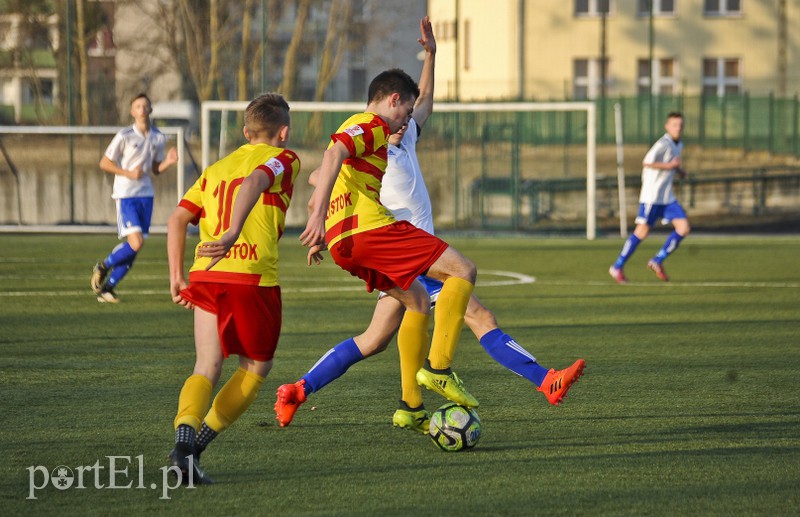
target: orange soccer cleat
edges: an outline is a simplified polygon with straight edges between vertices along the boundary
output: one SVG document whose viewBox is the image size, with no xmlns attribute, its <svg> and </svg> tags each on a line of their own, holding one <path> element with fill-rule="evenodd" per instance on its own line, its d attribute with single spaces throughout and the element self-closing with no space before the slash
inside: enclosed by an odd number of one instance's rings
<svg viewBox="0 0 800 517">
<path fill-rule="evenodd" d="M 306 396 L 304 388 L 305 380 L 302 379 L 293 384 L 285 384 L 280 386 L 277 391 L 277 399 L 274 408 L 276 413 L 276 417 L 281 427 L 285 427 L 290 424 L 299 406 L 306 401 Z"/>
<path fill-rule="evenodd" d="M 557 406 L 563 399 L 572 385 L 582 374 L 585 367 L 585 361 L 579 358 L 574 364 L 567 368 L 562 370 L 558 370 L 550 369 L 538 391 L 542 392 L 550 403 Z"/>
</svg>

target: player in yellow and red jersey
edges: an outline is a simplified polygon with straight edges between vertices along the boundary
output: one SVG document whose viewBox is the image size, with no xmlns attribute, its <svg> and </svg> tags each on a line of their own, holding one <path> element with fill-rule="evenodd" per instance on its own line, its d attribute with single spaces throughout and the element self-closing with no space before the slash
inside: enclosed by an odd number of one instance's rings
<svg viewBox="0 0 800 517">
<path fill-rule="evenodd" d="M 309 203 L 309 221 L 299 240 L 308 247 L 326 244 L 335 262 L 342 268 L 365 281 L 368 291 L 380 290 L 400 301 L 406 309 L 398 334 L 402 390 L 399 410 L 411 414 L 424 413 L 420 384 L 464 406 L 476 407 L 479 403 L 464 387 L 451 365 L 477 272 L 474 264 L 445 242 L 405 221 L 396 221 L 389 210 L 380 203 L 381 182 L 385 173 L 389 136 L 408 124 L 419 90 L 415 81 L 401 70 L 394 69 L 378 74 L 369 86 L 367 112 L 351 116 L 332 136 L 319 170 L 314 193 Z M 424 274 L 444 282 L 434 317 L 433 336 L 428 353 L 430 302 L 427 291 L 416 277 Z M 276 411 L 280 414 L 284 407 L 290 410 L 304 399 L 302 387 L 284 385 L 278 393 Z"/>
<path fill-rule="evenodd" d="M 248 143 L 209 167 L 189 190 L 168 220 L 168 253 L 170 269 L 170 290 L 174 302 L 194 310 L 196 360 L 193 373 L 185 382 L 181 391 L 175 420 L 176 444 L 170 456 L 173 465 L 181 470 L 184 482 L 212 483 L 199 466 L 199 455 L 214 438 L 233 423 L 251 405 L 271 367 L 281 328 L 282 308 L 277 268 L 279 239 L 283 233 L 286 215 L 300 163 L 295 153 L 286 149 L 290 128 L 289 106 L 281 95 L 273 93 L 259 96 L 246 108 L 244 134 Z M 191 223 L 199 225 L 201 243 L 197 248 L 187 284 L 183 263 L 187 226 Z M 239 368 L 219 391 L 209 409 L 212 391 L 220 377 L 223 359 L 232 354 L 239 355 Z"/>
</svg>

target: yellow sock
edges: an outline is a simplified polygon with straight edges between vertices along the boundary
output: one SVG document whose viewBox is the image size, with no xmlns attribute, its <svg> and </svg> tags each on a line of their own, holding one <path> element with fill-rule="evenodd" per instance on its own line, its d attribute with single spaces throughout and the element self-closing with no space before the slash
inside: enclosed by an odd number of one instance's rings
<svg viewBox="0 0 800 517">
<path fill-rule="evenodd" d="M 457 346 L 464 320 L 464 316 L 474 285 L 469 281 L 455 277 L 450 277 L 444 283 L 436 302 L 434 318 L 433 336 L 428 359 L 432 368 L 437 369 L 446 369 L 450 367 L 455 350 Z"/>
<path fill-rule="evenodd" d="M 240 417 L 256 398 L 265 378 L 239 367 L 237 370 L 220 390 L 214 399 L 213 405 L 204 420 L 211 429 L 219 433 L 228 427 Z"/>
<path fill-rule="evenodd" d="M 419 407 L 423 403 L 421 389 L 416 381 L 416 373 L 424 365 L 429 337 L 428 331 L 429 315 L 407 310 L 406 311 L 398 331 L 398 349 L 400 357 L 402 400 L 411 408 Z"/>
<path fill-rule="evenodd" d="M 209 404 L 211 400 L 211 394 L 213 386 L 210 380 L 205 376 L 198 374 L 192 374 L 185 382 L 179 396 L 178 412 L 174 421 L 174 427 L 184 424 L 191 426 L 197 431 L 200 427 L 203 415 L 208 409 Z"/>
</svg>

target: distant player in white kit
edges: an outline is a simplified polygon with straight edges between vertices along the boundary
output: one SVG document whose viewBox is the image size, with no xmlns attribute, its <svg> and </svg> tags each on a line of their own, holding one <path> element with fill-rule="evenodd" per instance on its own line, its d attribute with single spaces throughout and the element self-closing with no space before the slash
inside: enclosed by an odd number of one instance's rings
<svg viewBox="0 0 800 517">
<path fill-rule="evenodd" d="M 150 115 L 152 108 L 150 100 L 146 94 L 140 92 L 131 102 L 130 116 L 135 120 L 132 125 L 119 131 L 107 148 L 99 164 L 100 168 L 115 177 L 112 195 L 116 205 L 118 232 L 119 239 L 126 241 L 116 246 L 105 259 L 97 263 L 94 267 L 91 279 L 91 286 L 99 302 L 118 303 L 118 298 L 113 290 L 129 271 L 149 232 L 153 208 L 154 192 L 150 174 L 158 175 L 177 162 L 177 152 L 174 147 L 165 155 L 166 136 L 150 124 Z"/>
<path fill-rule="evenodd" d="M 670 112 L 665 125 L 666 133 L 650 148 L 643 161 L 642 184 L 639 201 L 639 209 L 634 232 L 626 241 L 618 258 L 609 270 L 609 274 L 620 284 L 628 283 L 623 271 L 624 265 L 634 252 L 639 243 L 645 239 L 658 220 L 663 224 L 672 223 L 674 230 L 666 240 L 663 246 L 647 265 L 661 281 L 668 282 L 668 277 L 663 266 L 663 261 L 676 250 L 680 243 L 690 232 L 690 226 L 685 212 L 672 191 L 673 179 L 676 174 L 682 179 L 686 177 L 686 171 L 682 168 L 681 157 L 683 146 L 681 139 L 684 122 L 682 114 L 678 112 Z"/>
</svg>

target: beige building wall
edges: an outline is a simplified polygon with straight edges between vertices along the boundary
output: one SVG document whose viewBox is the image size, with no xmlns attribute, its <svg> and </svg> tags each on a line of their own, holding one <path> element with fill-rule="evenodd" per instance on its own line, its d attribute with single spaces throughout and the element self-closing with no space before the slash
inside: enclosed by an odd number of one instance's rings
<svg viewBox="0 0 800 517">
<path fill-rule="evenodd" d="M 600 61 L 603 19 L 600 15 L 575 16 L 575 1 L 531 0 L 429 0 L 429 12 L 438 38 L 442 37 L 437 63 L 437 96 L 441 99 L 455 99 L 457 83 L 461 100 L 511 99 L 560 100 L 575 97 L 575 60 Z M 698 95 L 704 91 L 704 57 L 736 61 L 741 80 L 739 90 L 762 97 L 770 92 L 792 96 L 800 92 L 800 0 L 786 0 L 785 80 L 780 81 L 778 0 L 741 0 L 741 13 L 728 16 L 708 16 L 704 14 L 704 0 L 674 0 L 675 14 L 655 16 L 653 22 L 653 57 L 657 60 L 672 60 L 673 94 Z M 610 96 L 630 96 L 639 93 L 639 61 L 649 58 L 650 17 L 637 12 L 638 0 L 611 0 L 611 13 L 606 17 L 605 44 L 608 61 L 606 94 Z M 456 31 L 446 27 L 455 25 L 457 9 L 459 18 L 458 47 L 459 72 L 455 68 Z M 599 83 L 587 94 L 591 99 L 600 95 Z M 522 46 L 516 36 L 524 33 Z"/>
</svg>

